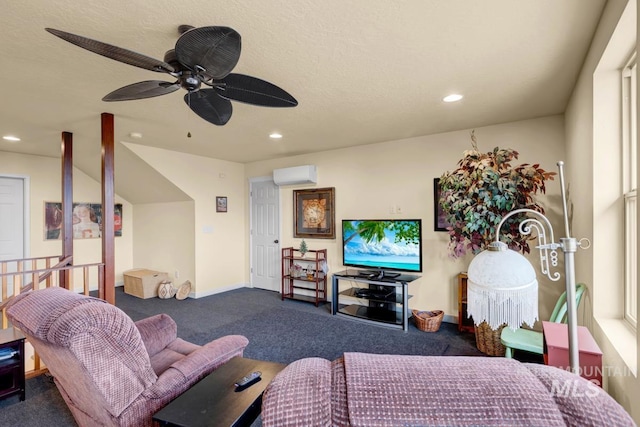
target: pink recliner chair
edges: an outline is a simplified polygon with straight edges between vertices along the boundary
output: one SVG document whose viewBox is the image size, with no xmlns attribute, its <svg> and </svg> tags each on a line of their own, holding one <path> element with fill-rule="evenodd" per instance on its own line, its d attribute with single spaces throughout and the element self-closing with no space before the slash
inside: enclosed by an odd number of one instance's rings
<svg viewBox="0 0 640 427">
<path fill-rule="evenodd" d="M 18 295 L 8 306 L 6 313 L 13 325 L 23 331 L 53 376 L 56 384 L 79 426 L 152 426 L 152 415 L 205 376 L 235 356 L 242 356 L 248 341 L 244 336 L 232 335 L 223 337 L 201 346 L 177 338 L 177 325 L 168 315 L 162 314 L 150 317 L 134 323 L 122 310 L 100 299 L 77 294 L 62 288 L 49 288 Z"/>
</svg>

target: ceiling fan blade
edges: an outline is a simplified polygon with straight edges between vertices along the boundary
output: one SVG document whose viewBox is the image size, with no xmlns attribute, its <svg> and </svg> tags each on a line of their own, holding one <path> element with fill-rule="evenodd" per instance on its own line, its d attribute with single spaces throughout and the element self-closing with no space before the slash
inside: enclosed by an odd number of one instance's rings
<svg viewBox="0 0 640 427">
<path fill-rule="evenodd" d="M 255 77 L 234 73 L 215 83 L 224 83 L 223 85 L 215 86 L 221 96 L 232 100 L 260 106 L 275 107 L 294 107 L 298 105 L 297 100 L 287 92 L 279 87 L 273 84 Z"/>
<path fill-rule="evenodd" d="M 115 101 L 122 101 L 142 99 L 154 97 L 172 93 L 180 88 L 179 82 L 172 83 L 163 81 L 151 80 L 153 81 L 143 81 L 122 87 L 106 95 L 106 96 L 101 99 L 108 102 Z"/>
<path fill-rule="evenodd" d="M 176 43 L 175 50 L 179 62 L 193 71 L 199 71 L 209 78 L 218 79 L 224 78 L 236 65 L 240 57 L 241 45 L 241 38 L 239 33 L 228 27 L 211 26 L 191 29 L 180 36 Z"/>
<path fill-rule="evenodd" d="M 152 71 L 170 73 L 176 71 L 170 64 L 129 50 L 98 41 L 81 36 L 50 28 L 45 28 L 46 31 L 62 39 L 75 45 L 93 52 L 111 59 L 148 70 Z"/>
<path fill-rule="evenodd" d="M 220 126 L 225 125 L 231 117 L 232 113 L 232 107 L 231 102 L 227 99 L 220 97 L 215 89 L 202 89 L 198 91 L 185 94 L 184 99 L 188 106 L 199 116 L 210 123 Z"/>
</svg>

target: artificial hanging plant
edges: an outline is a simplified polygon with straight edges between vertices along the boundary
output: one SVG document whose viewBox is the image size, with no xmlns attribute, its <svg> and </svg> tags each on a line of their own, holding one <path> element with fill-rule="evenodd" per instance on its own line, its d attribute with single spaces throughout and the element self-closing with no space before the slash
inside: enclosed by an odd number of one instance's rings
<svg viewBox="0 0 640 427">
<path fill-rule="evenodd" d="M 445 172 L 440 178 L 441 196 L 439 202 L 449 224 L 449 248 L 451 257 L 458 258 L 469 252 L 476 254 L 487 248 L 488 244 L 495 240 L 497 226 L 506 214 L 516 209 L 529 208 L 544 214 L 544 208 L 537 203 L 534 196 L 539 192 L 546 193 L 545 180 L 553 180 L 554 172 L 547 172 L 536 164 L 523 164 L 513 167 L 510 162 L 518 158 L 519 153 L 512 149 L 495 148 L 487 153 L 482 153 L 478 150 L 476 136 L 471 131 L 472 149 L 464 152 L 463 157 L 458 163 L 458 168 L 450 172 Z M 526 253 L 530 252 L 528 241 L 531 237 L 520 233 L 518 227 L 526 214 L 510 217 L 501 229 L 500 240 L 505 243 L 512 249 Z"/>
</svg>

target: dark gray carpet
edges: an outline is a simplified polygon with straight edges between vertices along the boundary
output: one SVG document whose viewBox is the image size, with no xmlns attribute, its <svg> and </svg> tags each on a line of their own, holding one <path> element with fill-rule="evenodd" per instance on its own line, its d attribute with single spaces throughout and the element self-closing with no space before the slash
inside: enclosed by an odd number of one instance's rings
<svg viewBox="0 0 640 427">
<path fill-rule="evenodd" d="M 125 294 L 122 288 L 116 288 L 116 305 L 128 314 L 134 321 L 159 313 L 167 313 L 177 321 L 179 337 L 198 344 L 203 344 L 224 335 L 239 334 L 246 336 L 250 342 L 244 353 L 246 357 L 285 363 L 290 363 L 303 357 L 321 357 L 332 360 L 347 352 L 364 352 L 384 354 L 445 355 L 484 355 L 476 349 L 474 334 L 458 334 L 456 325 L 443 323 L 439 331 L 434 333 L 421 332 L 411 322 L 409 332 L 362 323 L 343 317 L 331 315 L 329 303 L 318 307 L 304 302 L 288 300 L 282 301 L 279 293 L 255 289 L 243 288 L 204 298 L 180 300 L 141 299 Z M 16 396 L 0 401 L 0 426 L 75 426 L 74 420 L 49 375 L 27 380 L 26 401 L 20 402 Z M 254 425 L 260 425 L 259 419 Z"/>
</svg>

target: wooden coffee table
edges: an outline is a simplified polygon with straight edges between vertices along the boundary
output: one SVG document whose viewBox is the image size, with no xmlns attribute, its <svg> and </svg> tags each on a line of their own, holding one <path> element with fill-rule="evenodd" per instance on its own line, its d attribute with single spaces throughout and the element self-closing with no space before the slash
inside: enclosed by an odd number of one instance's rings
<svg viewBox="0 0 640 427">
<path fill-rule="evenodd" d="M 153 416 L 153 420 L 159 422 L 161 426 L 250 426 L 261 412 L 262 394 L 268 384 L 286 365 L 278 363 L 234 357 L 167 405 Z M 254 371 L 262 372 L 261 380 L 244 389 L 237 391 L 234 384 L 237 380 Z"/>
</svg>

